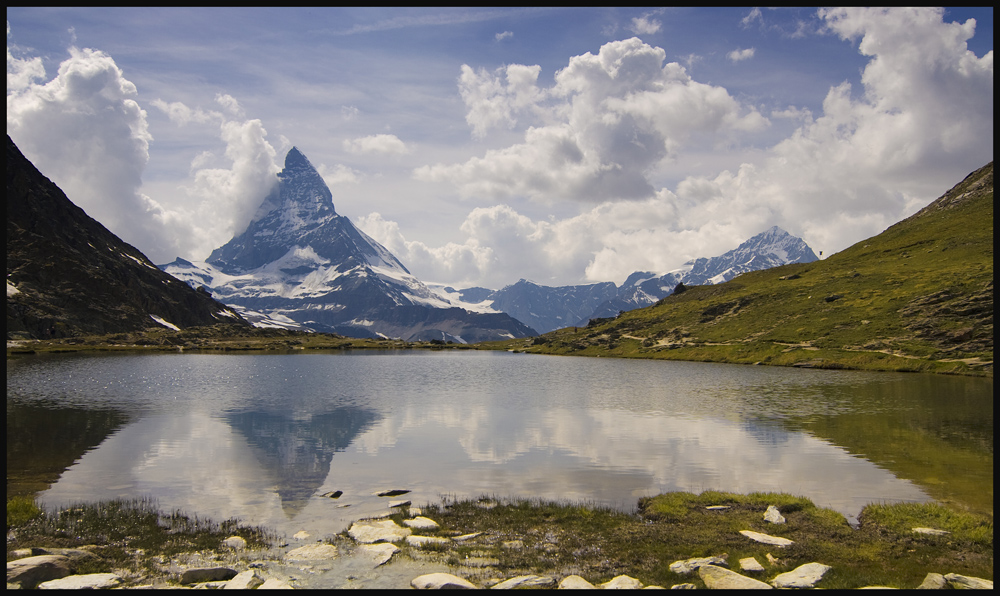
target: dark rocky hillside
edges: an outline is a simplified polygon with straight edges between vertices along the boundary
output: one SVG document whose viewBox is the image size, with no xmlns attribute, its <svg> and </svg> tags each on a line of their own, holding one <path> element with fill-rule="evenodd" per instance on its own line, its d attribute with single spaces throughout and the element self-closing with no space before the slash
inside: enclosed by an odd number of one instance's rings
<svg viewBox="0 0 1000 596">
<path fill-rule="evenodd" d="M 180 328 L 225 323 L 248 325 L 235 311 L 160 270 L 138 250 L 120 239 L 70 201 L 65 194 L 26 159 L 8 135 L 6 171 L 7 185 L 7 338 L 43 338 L 126 332 L 162 326 L 158 319 Z"/>
</svg>

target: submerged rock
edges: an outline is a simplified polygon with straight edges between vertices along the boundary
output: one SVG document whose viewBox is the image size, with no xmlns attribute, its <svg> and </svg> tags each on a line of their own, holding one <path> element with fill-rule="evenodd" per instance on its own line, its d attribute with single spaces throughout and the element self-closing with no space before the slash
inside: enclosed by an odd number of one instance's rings
<svg viewBox="0 0 1000 596">
<path fill-rule="evenodd" d="M 391 543 L 380 543 L 376 544 L 365 544 L 360 546 L 359 549 L 364 555 L 371 559 L 374 564 L 373 567 L 377 567 L 388 562 L 394 554 L 400 552 L 400 549 Z"/>
<path fill-rule="evenodd" d="M 812 588 L 831 567 L 820 563 L 813 562 L 802 565 L 788 572 L 780 574 L 771 581 L 772 585 L 778 588 Z"/>
<path fill-rule="evenodd" d="M 294 549 L 285 554 L 285 559 L 291 561 L 325 560 L 335 558 L 339 556 L 339 551 L 335 545 L 327 544 L 312 544 Z"/>
<path fill-rule="evenodd" d="M 390 519 L 385 520 L 364 520 L 356 522 L 349 528 L 348 532 L 349 536 L 359 543 L 394 542 L 400 541 L 412 534 L 412 530 L 400 526 Z"/>
</svg>

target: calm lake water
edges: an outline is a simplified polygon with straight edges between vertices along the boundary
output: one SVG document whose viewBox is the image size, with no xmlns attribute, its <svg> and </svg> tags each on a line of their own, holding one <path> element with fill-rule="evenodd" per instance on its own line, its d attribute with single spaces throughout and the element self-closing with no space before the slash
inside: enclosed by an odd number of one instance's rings
<svg viewBox="0 0 1000 596">
<path fill-rule="evenodd" d="M 178 509 L 219 520 L 236 517 L 290 534 L 303 529 L 320 536 L 342 530 L 351 519 L 387 510 L 389 500 L 372 495 L 379 489 L 407 489 L 414 506 L 449 497 L 514 496 L 585 502 L 632 510 L 639 497 L 677 490 L 782 491 L 802 495 L 853 518 L 868 502 L 941 500 L 993 512 L 993 388 L 992 379 L 544 356 L 476 351 L 353 352 L 270 355 L 172 354 L 72 355 L 7 360 L 7 493 L 35 491 L 47 507 L 117 497 L 154 496 L 163 509 Z M 320 496 L 336 489 L 344 492 L 337 500 Z"/>
</svg>

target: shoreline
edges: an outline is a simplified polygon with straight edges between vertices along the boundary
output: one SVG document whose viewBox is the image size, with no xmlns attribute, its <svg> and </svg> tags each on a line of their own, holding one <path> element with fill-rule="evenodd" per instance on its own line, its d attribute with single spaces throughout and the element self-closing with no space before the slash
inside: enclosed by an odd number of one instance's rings
<svg viewBox="0 0 1000 596">
<path fill-rule="evenodd" d="M 309 536 L 286 541 L 263 528 L 254 529 L 228 521 L 218 525 L 201 519 L 203 533 L 210 532 L 216 546 L 175 553 L 158 552 L 156 548 L 136 549 L 116 563 L 90 564 L 88 573 L 114 572 L 114 565 L 134 565 L 128 583 L 158 585 L 175 582 L 184 566 L 222 564 L 276 579 L 298 588 L 357 587 L 408 587 L 406 577 L 443 572 L 462 577 L 481 587 L 528 575 L 560 581 L 577 574 L 596 586 L 623 574 L 644 584 L 668 587 L 684 582 L 705 588 L 705 581 L 696 574 L 680 574 L 670 568 L 673 563 L 699 557 L 728 557 L 728 568 L 766 583 L 801 565 L 816 562 L 833 568 L 816 587 L 853 588 L 879 584 L 908 589 L 919 585 L 927 573 L 953 573 L 993 581 L 992 515 L 974 515 L 937 504 L 868 505 L 859 517 L 859 527 L 853 530 L 839 512 L 814 506 L 810 500 L 782 493 L 740 494 L 708 491 L 701 493 L 668 493 L 641 499 L 635 514 L 599 507 L 525 499 L 480 498 L 409 507 L 375 519 L 426 538 L 422 545 L 406 536 L 392 541 L 399 550 L 384 564 L 372 565 L 366 543 L 350 538 L 350 530 L 319 539 Z M 294 562 L 283 559 L 294 549 L 309 545 L 332 545 L 338 553 L 335 557 Z M 739 533 L 743 530 L 785 538 L 794 542 L 785 547 L 758 543 Z M 22 544 L 23 526 L 14 525 L 14 543 L 8 526 L 8 562 L 16 548 L 47 548 L 42 544 Z M 248 536 L 249 546 L 237 549 L 223 545 L 229 533 Z M 763 566 L 762 572 L 743 572 L 737 561 L 751 557 Z M 768 507 L 773 506 L 786 521 L 776 524 L 763 520 Z M 80 548 L 95 537 L 81 534 L 69 548 Z M 948 534 L 923 534 L 912 531 L 912 527 L 928 527 Z M 122 510 L 126 518 L 149 512 L 149 503 L 134 513 Z M 113 547 L 96 543 L 90 549 L 103 554 Z M 417 530 L 414 520 L 432 520 Z"/>
</svg>

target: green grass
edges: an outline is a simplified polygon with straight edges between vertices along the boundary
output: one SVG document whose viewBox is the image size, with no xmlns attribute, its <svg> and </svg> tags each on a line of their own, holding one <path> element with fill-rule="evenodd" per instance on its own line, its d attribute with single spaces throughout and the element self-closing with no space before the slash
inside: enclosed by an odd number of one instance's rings
<svg viewBox="0 0 1000 596">
<path fill-rule="evenodd" d="M 425 507 L 424 514 L 441 523 L 440 529 L 426 534 L 449 536 L 483 531 L 483 535 L 444 554 L 455 566 L 465 557 L 492 558 L 500 562 L 495 570 L 505 576 L 532 573 L 562 577 L 575 572 L 597 585 L 623 573 L 650 585 L 667 587 L 688 581 L 704 588 L 698 574 L 683 576 L 668 570 L 672 561 L 727 554 L 731 568 L 739 569 L 738 560 L 752 556 L 765 567 L 763 582 L 807 562 L 820 562 L 834 567 L 817 586 L 832 589 L 880 585 L 914 589 L 929 572 L 954 573 L 993 579 L 992 516 L 956 512 L 938 504 L 869 505 L 863 512 L 857 529 L 851 528 L 844 517 L 835 511 L 815 506 L 809 499 L 782 493 L 739 494 L 709 491 L 700 494 L 668 493 L 641 500 L 635 513 L 577 504 L 518 499 L 491 499 L 499 504 L 487 510 L 475 499 Z M 784 548 L 755 543 L 738 533 L 743 529 L 789 538 L 796 543 Z M 947 538 L 916 535 L 911 530 L 912 525 L 933 527 L 954 532 Z M 787 523 L 773 526 L 762 519 L 767 505 L 777 505 Z M 519 549 L 506 548 L 503 543 L 519 539 L 525 545 Z M 708 505 L 725 505 L 730 508 L 719 511 L 706 510 Z M 768 562 L 769 553 L 779 560 L 773 565 Z"/>
<path fill-rule="evenodd" d="M 54 511 L 41 511 L 30 496 L 8 498 L 7 551 L 9 560 L 13 550 L 33 547 L 52 548 L 78 548 L 86 546 L 98 557 L 85 559 L 75 573 L 96 573 L 126 570 L 142 575 L 158 572 L 151 560 L 160 556 L 169 557 L 183 552 L 206 551 L 224 552 L 222 541 L 232 535 L 244 537 L 250 549 L 266 548 L 275 540 L 277 536 L 264 528 L 245 525 L 234 519 L 218 522 L 189 516 L 177 511 L 169 513 L 161 512 L 153 499 L 112 500 L 77 505 Z"/>
<path fill-rule="evenodd" d="M 892 226 L 887 231 L 819 261 L 746 273 L 726 283 L 712 286 L 692 286 L 647 308 L 631 311 L 588 327 L 557 330 L 534 339 L 486 343 L 483 348 L 557 354 L 723 362 L 787 366 L 808 364 L 813 367 L 992 375 L 993 229 L 992 163 L 988 166 L 986 184 L 964 201 L 950 208 L 932 209 Z M 961 194 L 970 185 L 969 179 L 948 193 L 945 198 Z"/>
</svg>

